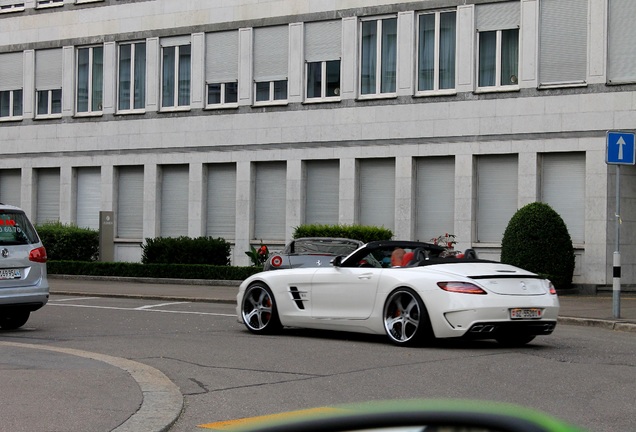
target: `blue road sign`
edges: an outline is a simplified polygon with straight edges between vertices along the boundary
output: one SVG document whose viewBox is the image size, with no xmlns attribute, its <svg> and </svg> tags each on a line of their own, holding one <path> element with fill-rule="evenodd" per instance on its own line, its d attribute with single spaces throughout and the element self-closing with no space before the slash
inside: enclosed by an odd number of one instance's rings
<svg viewBox="0 0 636 432">
<path fill-rule="evenodd" d="M 607 131 L 607 143 L 606 162 L 607 164 L 630 165 L 636 165 L 636 156 L 635 135 L 634 133 L 615 131 Z"/>
</svg>

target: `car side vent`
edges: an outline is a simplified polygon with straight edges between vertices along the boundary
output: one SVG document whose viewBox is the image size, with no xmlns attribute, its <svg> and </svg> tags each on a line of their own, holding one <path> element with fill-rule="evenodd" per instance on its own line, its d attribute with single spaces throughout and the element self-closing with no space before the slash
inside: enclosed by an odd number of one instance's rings
<svg viewBox="0 0 636 432">
<path fill-rule="evenodd" d="M 304 304 L 302 300 L 301 295 L 297 287 L 290 287 L 290 291 L 292 298 L 296 304 L 299 309 L 304 310 Z"/>
</svg>

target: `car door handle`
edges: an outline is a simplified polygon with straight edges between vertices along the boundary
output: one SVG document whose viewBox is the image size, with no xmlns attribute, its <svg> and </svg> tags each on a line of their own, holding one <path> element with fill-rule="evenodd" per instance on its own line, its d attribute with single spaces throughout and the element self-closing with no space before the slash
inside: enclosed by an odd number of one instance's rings
<svg viewBox="0 0 636 432">
<path fill-rule="evenodd" d="M 358 276 L 358 279 L 371 279 L 373 275 L 370 273 L 366 273 Z"/>
</svg>

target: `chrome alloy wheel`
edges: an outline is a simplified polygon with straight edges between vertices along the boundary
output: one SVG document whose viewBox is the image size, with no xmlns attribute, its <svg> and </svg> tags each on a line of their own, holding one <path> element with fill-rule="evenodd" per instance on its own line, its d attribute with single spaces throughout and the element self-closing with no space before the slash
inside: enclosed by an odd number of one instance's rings
<svg viewBox="0 0 636 432">
<path fill-rule="evenodd" d="M 242 317 L 247 329 L 255 333 L 270 333 L 280 328 L 280 323 L 278 318 L 274 300 L 270 290 L 264 285 L 257 284 L 251 286 L 247 289 L 243 299 L 242 312 Z"/>
<path fill-rule="evenodd" d="M 420 333 L 420 328 L 422 325 L 422 318 L 427 316 L 426 311 L 423 312 L 423 304 L 417 295 L 409 289 L 398 289 L 389 296 L 385 305 L 383 315 L 385 331 L 393 343 L 400 345 L 408 345 L 416 341 Z"/>
</svg>

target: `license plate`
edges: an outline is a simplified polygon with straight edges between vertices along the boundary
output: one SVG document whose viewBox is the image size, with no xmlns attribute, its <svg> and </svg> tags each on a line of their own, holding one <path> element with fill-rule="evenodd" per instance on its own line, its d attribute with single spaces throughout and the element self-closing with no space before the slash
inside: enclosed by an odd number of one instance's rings
<svg viewBox="0 0 636 432">
<path fill-rule="evenodd" d="M 17 269 L 0 269 L 0 280 L 17 279 L 21 277 L 20 271 Z"/>
<path fill-rule="evenodd" d="M 536 308 L 515 308 L 510 310 L 510 319 L 538 319 L 542 317 L 542 309 Z"/>
</svg>

